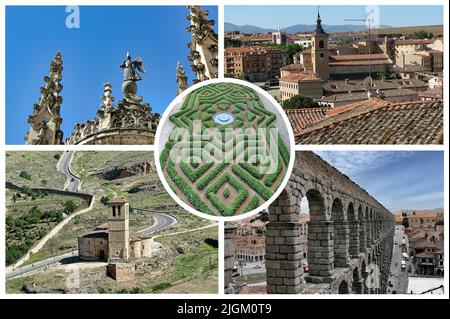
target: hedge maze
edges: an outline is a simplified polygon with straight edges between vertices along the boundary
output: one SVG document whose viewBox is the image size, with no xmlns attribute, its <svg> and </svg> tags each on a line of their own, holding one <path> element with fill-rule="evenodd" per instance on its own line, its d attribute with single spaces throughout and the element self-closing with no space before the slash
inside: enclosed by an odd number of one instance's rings
<svg viewBox="0 0 450 319">
<path fill-rule="evenodd" d="M 272 196 L 284 178 L 290 157 L 289 151 L 276 128 L 276 115 L 265 108 L 256 92 L 247 87 L 232 83 L 217 83 L 201 87 L 187 95 L 180 109 L 169 117 L 173 127 L 160 155 L 160 165 L 172 190 L 186 203 L 203 213 L 222 216 L 232 216 L 256 209 Z M 226 125 L 216 119 L 225 119 Z"/>
</svg>

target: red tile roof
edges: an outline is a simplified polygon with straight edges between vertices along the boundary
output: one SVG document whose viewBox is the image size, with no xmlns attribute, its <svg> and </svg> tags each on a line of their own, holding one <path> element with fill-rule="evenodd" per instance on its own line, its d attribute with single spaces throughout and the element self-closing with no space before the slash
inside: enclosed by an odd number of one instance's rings
<svg viewBox="0 0 450 319">
<path fill-rule="evenodd" d="M 322 108 L 309 108 L 293 109 L 289 109 L 285 110 L 286 113 L 295 134 L 302 132 L 307 125 L 314 123 L 324 118 L 325 118 L 327 111 L 331 109 L 326 107 Z"/>
<path fill-rule="evenodd" d="M 303 65 L 299 63 L 292 63 L 285 66 L 280 69 L 282 71 L 303 71 L 304 69 Z"/>
<path fill-rule="evenodd" d="M 371 99 L 335 108 L 327 112 L 327 116 L 321 120 L 308 126 L 302 132 L 295 134 L 296 142 L 302 144 L 443 144 L 443 100 L 391 103 L 377 99 Z"/>
<path fill-rule="evenodd" d="M 288 75 L 281 78 L 280 77 L 280 81 L 288 82 L 292 82 L 297 83 L 301 81 L 322 81 L 321 79 L 317 77 L 314 73 L 306 72 L 302 72 L 300 73 L 292 73 Z"/>
</svg>

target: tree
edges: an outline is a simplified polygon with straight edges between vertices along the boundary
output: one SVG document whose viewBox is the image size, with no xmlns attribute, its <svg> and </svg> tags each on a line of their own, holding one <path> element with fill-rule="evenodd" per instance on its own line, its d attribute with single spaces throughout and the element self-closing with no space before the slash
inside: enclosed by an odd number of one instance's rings
<svg viewBox="0 0 450 319">
<path fill-rule="evenodd" d="M 66 201 L 64 208 L 64 212 L 66 213 L 70 213 L 74 212 L 77 208 L 77 206 L 73 200 L 70 200 Z"/>
<path fill-rule="evenodd" d="M 432 38 L 433 37 L 433 33 L 432 32 L 428 32 L 424 30 L 418 30 L 411 34 L 410 35 L 411 38 L 418 39 Z"/>
<path fill-rule="evenodd" d="M 391 68 L 390 65 L 386 65 L 388 64 L 384 65 L 382 69 L 379 74 L 379 77 L 381 80 L 392 79 L 394 74 L 393 73 Z"/>
<path fill-rule="evenodd" d="M 224 44 L 225 48 L 230 47 L 241 47 L 242 45 L 242 41 L 238 39 L 234 39 L 227 37 L 225 37 L 224 40 Z"/>
<path fill-rule="evenodd" d="M 402 221 L 402 225 L 406 228 L 410 227 L 409 226 L 409 221 L 407 217 L 404 217 Z"/>
<path fill-rule="evenodd" d="M 101 203 L 105 205 L 107 205 L 107 204 L 109 201 L 110 200 L 109 197 L 105 196 L 102 196 L 100 200 Z"/>
<path fill-rule="evenodd" d="M 306 96 L 298 95 L 296 95 L 287 100 L 283 102 L 283 108 L 286 109 L 291 109 L 312 108 L 316 108 L 320 107 L 319 103 L 315 101 L 311 98 Z"/>
</svg>

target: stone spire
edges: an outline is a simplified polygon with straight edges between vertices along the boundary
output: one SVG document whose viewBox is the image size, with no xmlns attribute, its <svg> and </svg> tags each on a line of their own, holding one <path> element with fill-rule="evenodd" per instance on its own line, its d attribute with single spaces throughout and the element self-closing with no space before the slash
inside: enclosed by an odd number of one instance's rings
<svg viewBox="0 0 450 319">
<path fill-rule="evenodd" d="M 62 122 L 60 114 L 60 109 L 63 98 L 58 94 L 62 91 L 63 87 L 61 83 L 63 70 L 61 52 L 57 51 L 55 58 L 51 62 L 49 76 L 44 76 L 45 85 L 40 88 L 41 95 L 38 102 L 33 105 L 33 112 L 28 118 L 28 122 L 31 126 L 25 137 L 26 144 L 43 145 L 58 145 L 62 144 L 63 132 L 59 129 Z"/>
<path fill-rule="evenodd" d="M 322 26 L 321 22 L 320 13 L 318 9 L 318 13 L 316 23 L 315 33 L 324 34 L 326 34 Z"/>
<path fill-rule="evenodd" d="M 97 114 L 99 118 L 99 128 L 101 129 L 108 128 L 110 125 L 112 114 L 113 113 L 115 108 L 113 103 L 115 99 L 112 95 L 112 86 L 109 82 L 104 84 L 104 94 L 100 98 L 104 101 L 100 104 L 101 108 L 97 111 Z"/>
<path fill-rule="evenodd" d="M 176 79 L 178 86 L 177 95 L 181 94 L 182 92 L 188 88 L 187 79 L 184 69 L 181 63 L 179 62 L 178 61 L 177 66 L 176 75 L 177 73 Z"/>
<path fill-rule="evenodd" d="M 214 20 L 208 20 L 208 16 L 209 12 L 206 10 L 202 10 L 200 6 L 187 6 L 191 14 L 187 17 L 191 24 L 186 30 L 192 34 L 192 41 L 187 45 L 191 49 L 191 53 L 187 58 L 194 63 L 191 66 L 192 71 L 196 74 L 197 79 L 193 81 L 194 84 L 198 82 L 218 77 L 218 37 L 212 28 L 215 22 Z"/>
</svg>

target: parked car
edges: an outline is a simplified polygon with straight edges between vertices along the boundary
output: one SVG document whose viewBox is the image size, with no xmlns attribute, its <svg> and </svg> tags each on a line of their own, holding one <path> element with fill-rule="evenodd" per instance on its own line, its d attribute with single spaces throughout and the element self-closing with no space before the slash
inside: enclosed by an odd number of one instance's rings
<svg viewBox="0 0 450 319">
<path fill-rule="evenodd" d="M 406 262 L 407 261 L 403 260 L 402 259 L 401 266 L 402 271 L 406 269 Z"/>
<path fill-rule="evenodd" d="M 269 79 L 271 80 L 267 80 L 265 83 L 265 86 L 269 87 L 274 86 L 278 86 L 279 84 L 279 80 L 277 79 Z"/>
</svg>

